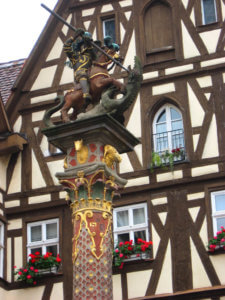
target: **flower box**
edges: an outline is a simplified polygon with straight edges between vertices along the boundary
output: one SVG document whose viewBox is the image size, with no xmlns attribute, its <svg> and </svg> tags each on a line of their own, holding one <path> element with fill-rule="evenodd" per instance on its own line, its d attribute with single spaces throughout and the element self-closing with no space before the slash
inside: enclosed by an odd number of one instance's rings
<svg viewBox="0 0 225 300">
<path fill-rule="evenodd" d="M 138 239 L 137 244 L 133 244 L 133 241 L 120 242 L 113 251 L 114 265 L 122 269 L 125 262 L 149 259 L 152 248 L 152 242 L 150 241 L 148 242 L 141 239 Z"/>
<path fill-rule="evenodd" d="M 210 240 L 207 246 L 208 247 L 208 251 L 211 253 L 217 252 L 221 252 L 225 251 L 225 230 L 223 226 L 221 226 L 221 230 L 217 232 L 217 234 L 214 238 Z"/>
<path fill-rule="evenodd" d="M 39 251 L 34 254 L 30 254 L 29 257 L 30 257 L 25 267 L 21 268 L 20 268 L 13 273 L 18 276 L 16 280 L 24 282 L 28 284 L 36 285 L 39 278 L 46 274 L 51 274 L 56 273 L 59 267 L 61 260 L 60 256 L 59 258 L 59 253 L 55 258 L 52 254 L 52 253 L 48 252 L 44 255 L 41 255 Z"/>
<path fill-rule="evenodd" d="M 56 267 L 52 267 L 43 269 L 38 269 L 40 275 L 51 274 L 56 274 L 58 271 L 58 267 L 54 266 Z"/>
</svg>

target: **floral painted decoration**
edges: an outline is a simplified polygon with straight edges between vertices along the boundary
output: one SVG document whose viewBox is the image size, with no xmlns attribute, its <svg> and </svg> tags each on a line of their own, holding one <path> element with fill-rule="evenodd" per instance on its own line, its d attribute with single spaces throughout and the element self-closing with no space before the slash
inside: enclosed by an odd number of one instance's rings
<svg viewBox="0 0 225 300">
<path fill-rule="evenodd" d="M 214 252 L 218 249 L 219 249 L 223 248 L 225 251 L 225 230 L 223 226 L 221 226 L 221 230 L 217 232 L 217 234 L 213 239 L 209 240 L 209 244 L 207 246 L 210 252 Z"/>
<path fill-rule="evenodd" d="M 51 271 L 51 268 L 55 267 L 58 269 L 61 262 L 61 259 L 58 253 L 56 257 L 54 256 L 53 256 L 51 252 L 47 252 L 46 254 L 42 255 L 41 256 L 40 252 L 35 252 L 35 254 L 31 254 L 29 255 L 29 259 L 25 267 L 20 268 L 16 270 L 15 270 L 14 275 L 18 276 L 16 280 L 25 282 L 29 284 L 36 285 L 37 283 L 38 277 L 39 279 L 42 275 L 41 270 L 46 269 L 50 271 Z M 16 269 L 16 266 L 13 268 Z"/>
<path fill-rule="evenodd" d="M 128 258 L 132 255 L 136 255 L 137 258 L 141 256 L 143 252 L 144 253 L 150 253 L 152 249 L 152 241 L 147 242 L 139 238 L 137 241 L 137 244 L 133 244 L 133 240 L 122 242 L 121 242 L 117 245 L 113 251 L 114 265 L 122 269 L 124 265 L 124 260 Z"/>
</svg>

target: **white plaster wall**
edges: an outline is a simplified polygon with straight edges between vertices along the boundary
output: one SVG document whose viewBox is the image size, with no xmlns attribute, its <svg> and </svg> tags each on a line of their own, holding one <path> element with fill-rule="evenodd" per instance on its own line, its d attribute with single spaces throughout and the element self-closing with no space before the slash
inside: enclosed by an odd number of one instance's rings
<svg viewBox="0 0 225 300">
<path fill-rule="evenodd" d="M 0 157 L 0 188 L 5 191 L 6 189 L 6 173 L 8 165 L 9 160 L 11 156 L 9 155 L 4 155 Z"/>
<path fill-rule="evenodd" d="M 7 278 L 6 278 L 8 282 L 11 282 L 12 268 L 12 240 L 11 238 L 7 238 L 7 263 L 6 261 L 7 267 Z"/>
<path fill-rule="evenodd" d="M 44 120 L 43 119 L 45 111 L 40 111 L 32 113 L 32 122 Z"/>
<path fill-rule="evenodd" d="M 16 268 L 19 268 L 23 266 L 23 250 L 22 237 L 15 237 L 14 241 L 15 245 L 16 252 L 15 250 L 14 255 L 14 266 L 16 266 Z"/>
<path fill-rule="evenodd" d="M 113 300 L 122 300 L 122 290 L 121 279 L 121 275 L 119 274 L 117 275 L 113 275 L 112 279 L 113 283 Z"/>
<path fill-rule="evenodd" d="M 213 59 L 204 61 L 200 63 L 201 67 L 206 67 L 218 64 L 225 63 L 225 58 L 223 57 L 221 58 Z"/>
<path fill-rule="evenodd" d="M 10 230 L 13 230 L 22 228 L 22 219 L 18 218 L 20 219 L 13 219 L 8 221 L 8 228 L 6 229 Z"/>
<path fill-rule="evenodd" d="M 53 180 L 55 185 L 59 185 L 58 179 L 55 176 L 56 173 L 58 172 L 62 172 L 64 171 L 63 164 L 63 160 L 59 160 L 59 161 L 48 162 L 47 164 L 49 168 L 50 174 L 51 172 L 52 178 Z"/>
<path fill-rule="evenodd" d="M 152 93 L 154 96 L 157 95 L 173 92 L 175 91 L 175 87 L 174 83 L 170 83 L 161 85 L 155 86 L 153 86 L 152 91 Z"/>
<path fill-rule="evenodd" d="M 216 121 L 215 114 L 214 114 L 211 122 L 207 136 L 206 141 L 203 152 L 202 156 L 203 160 L 205 158 L 217 157 L 219 156 L 218 141 L 217 125 Z"/>
<path fill-rule="evenodd" d="M 172 281 L 172 274 L 171 255 L 171 246 L 170 241 L 169 241 L 163 263 L 162 268 L 162 269 L 157 287 L 155 295 L 156 294 L 171 293 L 173 292 Z"/>
<path fill-rule="evenodd" d="M 34 204 L 43 203 L 51 201 L 51 195 L 49 194 L 45 194 L 47 195 L 42 195 L 30 197 L 28 199 L 28 204 Z"/>
<path fill-rule="evenodd" d="M 123 0 L 125 1 L 120 1 L 119 3 L 121 7 L 131 6 L 133 3 L 133 1 L 131 0 Z"/>
<path fill-rule="evenodd" d="M 225 267 L 224 254 L 219 254 L 221 255 L 211 255 L 209 256 L 212 263 L 215 269 L 220 281 L 221 281 L 221 285 L 225 285 L 225 278 L 224 273 Z"/>
<path fill-rule="evenodd" d="M 152 72 L 144 73 L 143 76 L 143 80 L 145 80 L 155 78 L 159 76 L 159 72 L 158 71 L 154 71 Z"/>
<path fill-rule="evenodd" d="M 64 68 L 60 82 L 60 85 L 69 83 L 73 82 L 73 71 L 70 67 L 66 66 Z"/>
<path fill-rule="evenodd" d="M 14 290 L 10 291 L 5 291 L 7 290 L 0 289 L 0 299 L 3 300 L 16 300 L 20 299 L 25 300 L 38 300 L 42 299 L 43 294 L 45 287 L 46 286 L 38 286 L 40 287 L 35 287 L 23 289 Z M 62 299 L 59 300 L 63 300 L 63 297 Z M 56 299 L 58 300 L 57 297 Z"/>
<path fill-rule="evenodd" d="M 142 144 L 138 144 L 140 145 L 135 146 L 134 150 L 137 155 L 138 158 L 141 165 L 143 166 L 142 153 Z"/>
<path fill-rule="evenodd" d="M 85 16 L 93 15 L 95 10 L 95 8 L 90 8 L 92 9 L 86 9 L 82 11 L 82 17 L 87 17 Z"/>
<path fill-rule="evenodd" d="M 193 286 L 194 290 L 196 288 L 210 287 L 211 285 L 207 274 L 201 260 L 194 244 L 191 238 L 190 237 L 191 255 L 192 266 L 193 282 Z"/>
<path fill-rule="evenodd" d="M 177 73 L 185 72 L 193 69 L 194 68 L 193 64 L 187 64 L 189 65 L 180 66 L 171 68 L 165 69 L 165 74 L 168 75 L 172 74 Z"/>
<path fill-rule="evenodd" d="M 193 144 L 194 152 L 196 151 L 199 139 L 200 134 L 196 134 L 192 136 L 193 140 Z"/>
<path fill-rule="evenodd" d="M 126 187 L 140 186 L 142 185 L 149 184 L 150 182 L 149 176 L 144 176 L 146 177 L 141 177 L 133 179 L 129 179 L 127 184 Z"/>
<path fill-rule="evenodd" d="M 130 65 L 132 68 L 134 64 L 134 57 L 136 56 L 136 52 L 135 35 L 135 31 L 133 30 L 132 36 L 130 40 L 130 43 L 129 44 L 127 53 L 123 63 L 124 66 L 127 67 Z"/>
<path fill-rule="evenodd" d="M 188 0 L 182 0 L 182 2 L 186 10 L 188 4 Z"/>
<path fill-rule="evenodd" d="M 207 221 L 205 216 L 200 232 L 200 236 L 204 245 L 207 245 L 208 243 L 208 236 L 207 225 Z"/>
<path fill-rule="evenodd" d="M 148 285 L 152 272 L 152 270 L 147 270 L 145 271 L 135 272 L 127 273 L 127 277 L 128 293 L 128 298 L 142 297 L 145 296 Z"/>
<path fill-rule="evenodd" d="M 62 28 L 62 33 L 66 36 L 68 32 L 69 28 L 68 26 L 64 25 Z M 68 24 L 69 23 L 70 24 L 71 23 L 72 15 L 71 13 L 66 20 Z"/>
<path fill-rule="evenodd" d="M 23 117 L 19 116 L 13 126 L 13 131 L 16 132 L 20 132 L 22 124 L 22 118 Z"/>
<path fill-rule="evenodd" d="M 200 199 L 205 197 L 205 193 L 203 192 L 199 192 L 197 193 L 188 194 L 187 196 L 187 200 L 193 200 Z"/>
<path fill-rule="evenodd" d="M 19 192 L 21 191 L 21 159 L 21 154 L 19 154 L 14 170 L 12 175 L 8 191 L 8 194 Z"/>
<path fill-rule="evenodd" d="M 201 88 L 212 86 L 212 80 L 211 76 L 205 76 L 197 78 L 197 82 L 198 82 Z"/>
<path fill-rule="evenodd" d="M 159 197 L 161 198 L 156 198 L 151 200 L 153 205 L 155 206 L 156 205 L 160 205 L 168 203 L 167 202 L 167 197 Z"/>
<path fill-rule="evenodd" d="M 120 173 L 120 174 L 129 172 L 133 172 L 134 170 L 131 164 L 127 154 L 125 153 L 124 153 L 120 155 L 122 159 L 122 160 L 119 165 Z"/>
<path fill-rule="evenodd" d="M 48 94 L 44 95 L 31 98 L 31 104 L 33 104 L 43 102 L 50 100 L 52 100 L 56 98 L 57 97 L 57 93 L 50 93 L 52 94 Z"/>
<path fill-rule="evenodd" d="M 108 12 L 114 10 L 111 4 L 106 4 L 108 5 L 103 5 L 101 10 L 101 14 L 102 13 Z"/>
<path fill-rule="evenodd" d="M 56 64 L 55 66 L 53 66 L 41 69 L 41 70 L 34 83 L 31 89 L 31 91 L 35 90 L 40 89 L 51 87 L 54 77 L 57 68 Z"/>
<path fill-rule="evenodd" d="M 7 208 L 8 208 L 20 206 L 20 200 L 14 200 L 12 201 L 8 201 L 4 203 L 6 209 Z"/>
<path fill-rule="evenodd" d="M 219 169 L 217 164 L 212 164 L 214 165 L 210 165 L 201 167 L 192 168 L 191 172 L 193 177 L 204 175 L 210 174 L 213 173 L 218 173 L 219 171 Z"/>
<path fill-rule="evenodd" d="M 32 187 L 33 189 L 38 188 L 45 187 L 46 185 L 45 181 L 44 180 L 41 172 L 40 169 L 39 165 L 36 159 L 36 157 L 32 149 Z"/>
<path fill-rule="evenodd" d="M 63 292 L 63 283 L 61 282 L 59 283 L 55 283 L 53 286 L 52 292 L 50 298 L 50 300 L 58 300 L 56 299 L 62 300 L 64 299 Z"/>
<path fill-rule="evenodd" d="M 60 58 L 61 53 L 63 50 L 63 44 L 60 38 L 57 38 L 55 43 L 52 48 L 46 60 L 47 61 L 49 61 L 55 59 Z"/>
<path fill-rule="evenodd" d="M 131 113 L 130 116 L 127 126 L 126 125 L 127 130 L 131 132 L 136 138 L 140 138 L 142 136 L 141 129 L 141 113 L 140 100 L 140 96 L 138 93 L 138 96 L 136 100 L 135 104 Z"/>
<path fill-rule="evenodd" d="M 205 114 L 203 109 L 200 104 L 197 97 L 194 92 L 190 85 L 189 84 L 187 85 L 188 89 L 188 95 L 190 112 L 191 120 L 192 127 L 202 126 L 202 124 L 204 117 Z"/>
<path fill-rule="evenodd" d="M 182 170 L 178 170 L 176 171 L 170 172 L 159 174 L 157 174 L 156 179 L 157 177 L 157 182 L 161 182 L 171 180 L 179 179 L 183 178 L 183 172 Z"/>
<path fill-rule="evenodd" d="M 168 213 L 166 212 L 160 212 L 162 213 L 158 213 L 158 215 L 161 221 L 163 226 L 165 226 L 165 225 L 167 218 Z"/>
<path fill-rule="evenodd" d="M 151 227 L 152 231 L 152 237 L 151 235 L 150 240 L 154 241 L 153 242 L 153 247 L 152 245 L 153 253 L 154 257 L 156 257 L 160 242 L 160 238 L 153 224 L 152 225 Z M 160 249 L 159 250 L 160 252 Z"/>
<path fill-rule="evenodd" d="M 201 37 L 209 53 L 215 53 L 218 42 L 219 37 L 221 32 L 221 29 L 215 29 L 217 30 L 209 31 L 208 31 L 200 33 L 200 37 Z"/>
<path fill-rule="evenodd" d="M 182 29 L 183 47 L 184 57 L 185 59 L 197 56 L 201 55 L 200 54 L 192 38 L 182 20 L 181 25 L 182 23 Z"/>
</svg>

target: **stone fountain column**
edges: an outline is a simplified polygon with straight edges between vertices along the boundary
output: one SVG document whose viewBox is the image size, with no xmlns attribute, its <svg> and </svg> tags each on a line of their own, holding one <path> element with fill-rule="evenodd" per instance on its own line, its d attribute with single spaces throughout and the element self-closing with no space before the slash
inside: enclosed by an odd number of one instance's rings
<svg viewBox="0 0 225 300">
<path fill-rule="evenodd" d="M 121 159 L 119 154 L 133 150 L 133 147 L 140 142 L 132 135 L 119 123 L 108 115 L 104 115 L 84 120 L 60 125 L 45 129 L 42 131 L 53 145 L 61 149 L 67 154 L 64 161 L 64 172 L 55 174 L 68 193 L 67 200 L 71 202 L 73 229 L 72 247 L 73 279 L 73 300 L 113 300 L 112 287 L 112 252 L 113 248 L 112 233 L 112 203 L 115 193 L 119 193 L 119 190 L 125 186 L 126 180 L 122 179 L 117 173 L 117 166 Z"/>
</svg>

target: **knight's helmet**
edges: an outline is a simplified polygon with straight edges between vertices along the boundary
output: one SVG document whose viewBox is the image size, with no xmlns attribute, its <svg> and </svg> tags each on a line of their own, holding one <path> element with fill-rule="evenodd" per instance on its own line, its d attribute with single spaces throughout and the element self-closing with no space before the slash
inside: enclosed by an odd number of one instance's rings
<svg viewBox="0 0 225 300">
<path fill-rule="evenodd" d="M 120 50 L 120 48 L 118 44 L 114 43 L 111 36 L 107 36 L 104 38 L 104 42 L 105 46 L 106 46 L 110 49 L 112 49 L 116 51 L 116 52 Z"/>
<path fill-rule="evenodd" d="M 86 31 L 87 32 L 84 32 L 83 36 L 88 38 L 92 39 L 92 34 L 91 33 Z"/>
</svg>

